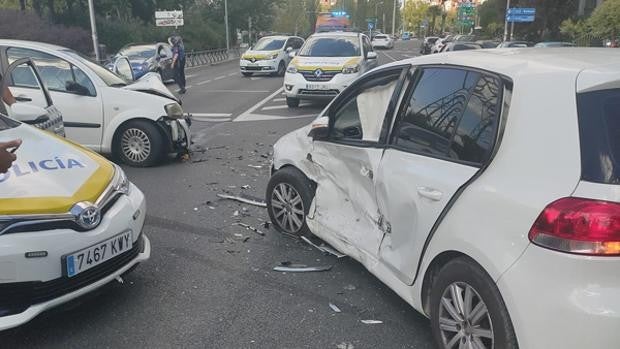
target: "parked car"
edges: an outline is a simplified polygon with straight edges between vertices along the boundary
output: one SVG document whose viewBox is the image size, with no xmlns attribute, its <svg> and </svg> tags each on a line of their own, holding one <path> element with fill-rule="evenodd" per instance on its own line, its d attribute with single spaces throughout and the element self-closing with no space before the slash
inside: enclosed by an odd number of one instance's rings
<svg viewBox="0 0 620 349">
<path fill-rule="evenodd" d="M 573 47 L 577 46 L 573 43 L 567 42 L 540 42 L 533 46 L 536 47 Z"/>
<path fill-rule="evenodd" d="M 159 74 L 164 82 L 174 79 L 175 72 L 171 64 L 173 59 L 172 48 L 168 43 L 157 43 L 153 44 L 135 44 L 127 45 L 120 49 L 106 65 L 106 68 L 112 70 L 114 62 L 118 57 L 128 57 L 135 79 L 138 79 L 149 72 L 155 72 Z"/>
<path fill-rule="evenodd" d="M 441 52 L 446 52 L 457 51 L 468 50 L 480 49 L 484 48 L 480 45 L 476 43 L 472 42 L 458 42 L 454 41 L 456 42 L 451 42 L 447 44 L 443 47 Z"/>
<path fill-rule="evenodd" d="M 401 39 L 405 41 L 407 41 L 411 39 L 411 34 L 408 32 L 404 32 L 402 35 Z"/>
<path fill-rule="evenodd" d="M 0 331 L 26 323 L 42 312 L 90 293 L 129 272 L 139 264 L 149 258 L 151 249 L 149 240 L 142 232 L 146 215 L 145 198 L 142 192 L 128 180 L 122 169 L 96 153 L 21 123 L 0 115 L 0 140 L 21 139 L 23 144 L 16 150 L 17 159 L 6 173 L 0 175 L 0 282 Z"/>
<path fill-rule="evenodd" d="M 240 59 L 240 69 L 243 76 L 250 76 L 256 73 L 267 73 L 279 76 L 283 76 L 289 63 L 292 58 L 291 54 L 295 53 L 300 49 L 304 42 L 303 38 L 292 36 L 267 36 L 262 38 L 249 50 L 244 53 Z"/>
<path fill-rule="evenodd" d="M 40 96 L 46 103 L 41 107 L 22 103 L 30 100 L 23 96 L 15 96 L 16 102 L 9 106 L 4 101 L 0 102 L 0 114 L 9 116 L 14 119 L 41 129 L 47 131 L 60 137 L 65 137 L 65 132 L 63 119 L 61 113 L 55 106 L 36 66 L 32 60 L 28 58 L 23 58 L 12 63 L 4 72 L 1 76 L 11 76 L 16 69 L 28 69 L 35 79 L 35 81 L 40 88 Z M 4 91 L 8 86 L 10 79 L 2 79 L 2 83 L 0 86 L 0 91 Z"/>
<path fill-rule="evenodd" d="M 155 73 L 147 74 L 137 81 L 129 83 L 125 80 L 132 80 L 132 70 L 126 58 L 119 58 L 116 63 L 126 75 L 124 80 L 103 67 L 83 57 L 74 51 L 63 47 L 42 43 L 14 40 L 0 40 L 0 50 L 6 54 L 1 57 L 0 65 L 4 67 L 21 58 L 30 57 L 38 66 L 42 78 L 56 106 L 63 115 L 65 132 L 68 139 L 101 153 L 112 153 L 124 162 L 133 166 L 150 166 L 158 163 L 164 155 L 172 153 L 185 153 L 191 142 L 189 126 L 191 122 L 188 116 L 184 114 L 180 102 L 163 84 Z M 11 73 L 10 89 L 15 97 L 23 98 L 24 102 L 44 108 L 48 103 L 42 96 L 35 78 L 30 69 L 19 69 Z"/>
<path fill-rule="evenodd" d="M 375 36 L 374 36 L 371 42 L 372 47 L 375 49 L 379 48 L 386 49 L 392 49 L 394 46 L 394 41 L 389 35 L 383 34 L 379 34 Z"/>
<path fill-rule="evenodd" d="M 433 47 L 437 40 L 439 40 L 439 37 L 425 37 L 423 42 L 421 45 L 420 49 L 420 53 L 423 55 L 430 54 L 431 52 L 432 47 Z"/>
<path fill-rule="evenodd" d="M 373 50 L 369 38 L 362 33 L 348 32 L 326 32 L 311 35 L 287 68 L 284 80 L 284 92 L 286 97 L 287 105 L 292 108 L 298 107 L 300 100 L 332 99 L 359 77 L 366 72 L 377 66 L 377 55 Z"/>
<path fill-rule="evenodd" d="M 496 47 L 499 48 L 521 48 L 532 47 L 535 45 L 531 42 L 525 41 L 506 41 L 501 43 Z"/>
<path fill-rule="evenodd" d="M 272 174 L 266 193 L 268 212 L 276 228 L 289 233 L 316 235 L 360 263 L 429 319 L 438 348 L 616 348 L 620 340 L 619 326 L 620 262 L 620 119 L 617 112 L 620 107 L 620 52 L 604 49 L 549 49 L 541 50 L 481 50 L 420 57 L 386 65 L 369 72 L 346 88 L 311 124 L 284 136 L 274 146 Z"/>
<path fill-rule="evenodd" d="M 479 40 L 475 42 L 478 44 L 484 48 L 484 49 L 497 48 L 497 47 L 500 43 L 499 41 L 491 40 Z"/>
</svg>

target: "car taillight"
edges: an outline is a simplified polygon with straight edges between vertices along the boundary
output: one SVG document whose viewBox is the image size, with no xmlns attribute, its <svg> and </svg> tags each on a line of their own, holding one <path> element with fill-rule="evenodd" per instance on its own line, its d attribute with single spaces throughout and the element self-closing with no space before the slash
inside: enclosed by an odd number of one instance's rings
<svg viewBox="0 0 620 349">
<path fill-rule="evenodd" d="M 577 254 L 607 256 L 620 256 L 620 204 L 612 202 L 572 197 L 567 197 L 555 201 L 548 205 L 538 217 L 529 232 L 529 239 L 536 245 L 559 251 Z"/>
</svg>

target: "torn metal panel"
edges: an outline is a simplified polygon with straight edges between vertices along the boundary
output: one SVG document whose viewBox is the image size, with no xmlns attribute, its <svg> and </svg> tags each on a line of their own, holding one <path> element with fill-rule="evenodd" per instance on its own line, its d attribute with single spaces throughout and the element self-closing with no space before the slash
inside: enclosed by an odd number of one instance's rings
<svg viewBox="0 0 620 349">
<path fill-rule="evenodd" d="M 266 203 L 262 201 L 255 200 L 238 196 L 231 195 L 225 194 L 217 194 L 217 198 L 218 197 L 222 199 L 227 199 L 236 201 L 256 206 L 266 208 Z"/>
<path fill-rule="evenodd" d="M 360 320 L 362 323 L 367 324 L 383 324 L 383 321 L 377 320 Z"/>
<path fill-rule="evenodd" d="M 331 303 L 329 303 L 329 307 L 335 312 L 337 313 L 341 313 L 341 311 L 335 304 Z"/>
<path fill-rule="evenodd" d="M 319 246 L 313 243 L 311 240 L 304 236 L 301 236 L 301 239 L 315 248 L 321 251 L 322 252 L 336 256 L 337 258 L 341 258 L 346 257 L 346 254 L 343 254 L 335 250 L 330 247 L 323 244 Z"/>
</svg>

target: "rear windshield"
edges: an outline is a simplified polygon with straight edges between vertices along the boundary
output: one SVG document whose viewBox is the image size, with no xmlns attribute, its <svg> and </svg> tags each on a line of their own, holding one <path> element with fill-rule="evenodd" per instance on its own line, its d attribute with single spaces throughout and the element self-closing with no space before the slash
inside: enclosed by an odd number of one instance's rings
<svg viewBox="0 0 620 349">
<path fill-rule="evenodd" d="M 620 89 L 609 89 L 578 94 L 577 99 L 581 151 L 582 179 L 586 181 L 609 184 L 620 184 Z"/>
<path fill-rule="evenodd" d="M 387 39 L 387 36 L 385 35 L 376 35 L 375 38 L 378 39 Z"/>
</svg>

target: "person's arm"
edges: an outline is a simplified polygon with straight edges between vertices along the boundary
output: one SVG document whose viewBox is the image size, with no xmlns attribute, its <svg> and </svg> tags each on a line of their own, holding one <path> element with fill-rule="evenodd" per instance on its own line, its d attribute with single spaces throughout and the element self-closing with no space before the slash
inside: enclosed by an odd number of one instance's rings
<svg viewBox="0 0 620 349">
<path fill-rule="evenodd" d="M 173 59 L 171 64 L 171 68 L 172 67 L 174 68 L 178 58 L 179 54 L 178 48 L 174 48 L 172 52 L 173 52 Z"/>
<path fill-rule="evenodd" d="M 0 142 L 0 173 L 6 173 L 16 159 L 16 154 L 15 156 L 14 151 L 21 145 L 22 141 L 20 139 L 16 139 L 11 141 L 5 142 Z"/>
<path fill-rule="evenodd" d="M 2 100 L 10 106 L 15 103 L 16 103 L 16 99 L 15 98 L 8 87 L 5 87 L 4 91 L 2 93 Z"/>
</svg>

